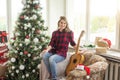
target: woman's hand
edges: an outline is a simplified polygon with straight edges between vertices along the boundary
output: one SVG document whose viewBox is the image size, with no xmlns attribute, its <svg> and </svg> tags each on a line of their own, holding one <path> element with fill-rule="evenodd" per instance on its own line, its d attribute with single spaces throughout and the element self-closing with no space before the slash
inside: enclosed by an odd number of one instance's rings
<svg viewBox="0 0 120 80">
<path fill-rule="evenodd" d="M 76 50 L 77 46 L 76 44 L 74 47 L 73 45 L 74 50 Z"/>
<path fill-rule="evenodd" d="M 48 50 L 46 49 L 41 52 L 45 53 L 49 51 Z"/>
<path fill-rule="evenodd" d="M 83 54 L 88 51 L 86 50 L 82 50 L 78 51 L 79 54 Z"/>
<path fill-rule="evenodd" d="M 45 53 L 47 52 L 53 47 L 49 46 L 41 52 Z"/>
<path fill-rule="evenodd" d="M 41 58 L 45 52 L 46 53 L 52 48 L 48 46 L 48 47 L 43 50 L 40 54 Z"/>
</svg>

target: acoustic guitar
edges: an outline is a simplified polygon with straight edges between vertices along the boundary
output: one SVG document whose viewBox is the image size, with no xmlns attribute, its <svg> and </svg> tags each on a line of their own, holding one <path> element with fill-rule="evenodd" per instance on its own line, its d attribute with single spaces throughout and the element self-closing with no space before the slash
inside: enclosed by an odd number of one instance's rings
<svg viewBox="0 0 120 80">
<path fill-rule="evenodd" d="M 82 37 L 85 32 L 86 31 L 82 30 L 78 39 L 77 45 L 75 51 L 75 53 L 71 56 L 68 64 L 65 71 L 65 75 L 67 76 L 68 75 L 70 71 L 74 70 L 77 65 L 79 64 L 83 64 L 84 60 L 85 60 L 84 56 L 79 53 L 79 47 L 80 41 Z"/>
</svg>

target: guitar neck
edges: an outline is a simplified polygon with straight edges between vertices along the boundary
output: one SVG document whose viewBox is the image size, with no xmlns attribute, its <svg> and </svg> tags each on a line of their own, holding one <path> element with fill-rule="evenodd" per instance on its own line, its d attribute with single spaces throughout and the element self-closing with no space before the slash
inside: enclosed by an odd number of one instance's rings
<svg viewBox="0 0 120 80">
<path fill-rule="evenodd" d="M 81 37 L 82 37 L 85 31 L 83 30 L 82 30 L 78 39 L 78 40 L 75 53 L 76 55 L 78 53 L 80 44 Z"/>
<path fill-rule="evenodd" d="M 79 36 L 78 43 L 77 44 L 75 53 L 77 54 L 79 50 L 80 41 L 80 37 Z"/>
</svg>

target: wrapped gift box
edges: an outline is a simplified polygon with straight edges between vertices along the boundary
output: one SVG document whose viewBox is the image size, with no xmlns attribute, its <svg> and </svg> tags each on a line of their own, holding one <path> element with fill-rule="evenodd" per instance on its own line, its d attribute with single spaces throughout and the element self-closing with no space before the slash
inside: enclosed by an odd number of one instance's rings
<svg viewBox="0 0 120 80">
<path fill-rule="evenodd" d="M 6 56 L 5 56 L 8 52 L 8 47 L 5 43 L 4 45 L 0 46 L 0 64 L 4 64 L 7 60 Z"/>
<path fill-rule="evenodd" d="M 7 68 L 6 63 L 8 60 L 6 56 L 4 56 L 8 53 L 8 49 L 9 50 L 7 45 L 3 43 L 0 43 L 0 80 L 5 80 L 5 75 Z"/>
<path fill-rule="evenodd" d="M 5 43 L 9 40 L 7 40 L 7 35 L 6 31 L 0 31 L 0 43 Z"/>
<path fill-rule="evenodd" d="M 8 46 L 5 44 L 4 44 L 0 46 L 0 54 L 5 53 L 9 52 L 8 51 Z"/>
</svg>

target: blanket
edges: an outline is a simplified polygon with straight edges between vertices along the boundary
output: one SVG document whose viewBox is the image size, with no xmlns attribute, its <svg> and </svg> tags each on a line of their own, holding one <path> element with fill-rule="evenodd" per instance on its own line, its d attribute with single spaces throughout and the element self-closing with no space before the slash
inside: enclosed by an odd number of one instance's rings
<svg viewBox="0 0 120 80">
<path fill-rule="evenodd" d="M 49 76 L 49 74 L 43 61 L 42 59 L 40 67 L 40 76 L 39 74 L 40 78 L 39 80 L 46 80 Z"/>
</svg>

